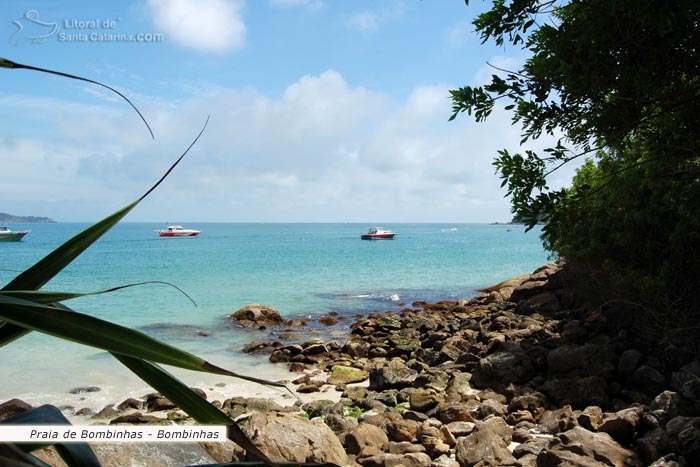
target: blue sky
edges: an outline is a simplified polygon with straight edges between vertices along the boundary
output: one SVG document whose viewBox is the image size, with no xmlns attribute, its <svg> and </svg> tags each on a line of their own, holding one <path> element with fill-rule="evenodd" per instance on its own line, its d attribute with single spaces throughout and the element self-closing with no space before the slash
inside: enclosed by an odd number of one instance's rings
<svg viewBox="0 0 700 467">
<path fill-rule="evenodd" d="M 521 50 L 482 45 L 470 22 L 489 2 L 400 0 L 133 0 L 129 1 L 5 0 L 0 20 L 0 56 L 19 62 L 76 74 L 108 84 L 127 94 L 153 126 L 155 142 L 129 105 L 99 87 L 23 70 L 0 70 L 0 99 L 3 108 L 0 135 L 0 212 L 51 217 L 59 221 L 96 221 L 135 199 L 154 182 L 189 144 L 210 114 L 211 120 L 203 137 L 176 171 L 127 218 L 131 221 L 226 222 L 489 222 L 510 220 L 510 208 L 491 164 L 498 148 L 516 149 L 521 135 L 506 112 L 496 111 L 489 122 L 477 124 L 466 116 L 450 122 L 449 88 L 484 83 L 493 71 L 486 62 L 513 69 L 522 62 Z M 572 172 L 568 168 L 551 181 L 554 187 L 568 181 Z"/>
</svg>

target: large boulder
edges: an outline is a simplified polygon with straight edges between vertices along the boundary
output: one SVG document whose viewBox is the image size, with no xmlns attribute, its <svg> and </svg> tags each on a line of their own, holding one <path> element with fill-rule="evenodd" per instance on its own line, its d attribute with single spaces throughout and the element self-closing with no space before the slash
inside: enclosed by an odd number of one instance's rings
<svg viewBox="0 0 700 467">
<path fill-rule="evenodd" d="M 490 387 L 497 391 L 501 390 L 509 383 L 523 383 L 529 380 L 535 376 L 533 364 L 528 356 L 521 347 L 514 344 L 506 342 L 499 347 L 498 351 L 484 358 L 480 359 L 472 374 L 471 381 L 478 387 L 484 388 Z"/>
<path fill-rule="evenodd" d="M 250 304 L 241 308 L 229 316 L 238 324 L 244 327 L 248 327 L 283 324 L 286 321 L 274 307 L 258 304 Z"/>
<path fill-rule="evenodd" d="M 351 454 L 359 454 L 364 448 L 372 447 L 382 451 L 386 450 L 389 445 L 389 441 L 385 431 L 373 424 L 362 422 L 349 433 L 345 439 L 347 452 Z"/>
<path fill-rule="evenodd" d="M 467 436 L 459 438 L 456 448 L 456 459 L 461 467 L 473 467 L 477 465 L 487 465 L 512 466 L 519 465 L 507 447 L 507 443 L 499 436 L 489 429 L 483 429 L 475 431 Z M 481 463 L 486 459 L 493 462 L 490 464 L 485 464 Z"/>
<path fill-rule="evenodd" d="M 639 460 L 634 452 L 622 446 L 615 441 L 606 433 L 594 433 L 579 426 L 558 435 L 559 442 L 553 444 L 547 449 L 540 452 L 537 459 L 537 465 L 544 467 L 566 465 L 576 465 L 596 467 L 628 467 L 640 465 Z"/>
<path fill-rule="evenodd" d="M 339 440 L 331 429 L 319 417 L 311 420 L 288 414 L 271 413 L 267 414 L 257 413 L 252 415 L 248 422 L 243 429 L 253 443 L 273 461 L 278 462 L 320 463 L 333 463 L 337 465 L 347 465 L 347 456 Z"/>
<path fill-rule="evenodd" d="M 394 359 L 381 366 L 376 366 L 371 369 L 369 375 L 369 389 L 379 391 L 394 388 L 399 389 L 412 386 L 413 383 L 418 376 L 418 372 L 410 368 L 400 359 Z"/>
</svg>

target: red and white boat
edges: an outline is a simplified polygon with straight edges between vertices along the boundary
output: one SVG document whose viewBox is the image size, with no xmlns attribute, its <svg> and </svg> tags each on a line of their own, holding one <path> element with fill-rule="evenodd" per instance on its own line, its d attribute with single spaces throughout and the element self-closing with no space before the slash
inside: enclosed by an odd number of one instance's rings
<svg viewBox="0 0 700 467">
<path fill-rule="evenodd" d="M 175 237 L 196 236 L 202 232 L 200 230 L 186 229 L 179 225 L 168 225 L 167 229 L 161 230 L 155 230 L 155 232 L 159 234 L 160 237 Z"/>
<path fill-rule="evenodd" d="M 384 239 L 393 239 L 396 234 L 392 231 L 386 230 L 382 227 L 371 227 L 366 234 L 361 234 L 361 239 L 365 240 Z"/>
</svg>

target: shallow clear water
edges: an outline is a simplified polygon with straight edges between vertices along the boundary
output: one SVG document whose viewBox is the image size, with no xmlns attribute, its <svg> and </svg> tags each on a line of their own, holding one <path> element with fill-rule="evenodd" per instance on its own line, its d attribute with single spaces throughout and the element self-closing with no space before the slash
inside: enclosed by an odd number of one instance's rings
<svg viewBox="0 0 700 467">
<path fill-rule="evenodd" d="M 470 224 L 402 224 L 384 225 L 398 233 L 394 240 L 362 241 L 359 236 L 370 226 L 356 224 L 184 224 L 204 231 L 198 237 L 160 238 L 153 232 L 163 224 L 121 223 L 113 229 L 43 289 L 86 293 L 126 284 L 153 280 L 169 282 L 186 292 L 197 306 L 174 288 L 158 284 L 140 286 L 105 295 L 77 299 L 67 303 L 73 309 L 143 331 L 234 371 L 276 378 L 284 375 L 284 369 L 266 362 L 266 356 L 250 357 L 240 352 L 241 347 L 252 340 L 271 337 L 264 332 L 239 330 L 231 326 L 225 316 L 250 302 L 275 306 L 285 317 L 316 317 L 334 310 L 344 315 L 373 310 L 399 309 L 415 300 L 434 301 L 472 297 L 478 289 L 533 270 L 549 260 L 538 239 L 539 229 L 526 233 L 521 226 Z M 144 387 L 105 352 L 33 333 L 0 349 L 0 382 L 0 402 L 17 396 L 34 403 L 44 402 L 97 405 L 115 401 L 135 391 L 142 391 Z M 4 284 L 89 224 L 61 223 L 57 224 L 16 224 L 12 228 L 33 230 L 23 242 L 0 243 L 0 283 Z M 176 371 L 189 383 L 214 385 L 222 379 Z M 67 394 L 72 387 L 98 385 L 103 391 L 78 397 Z M 248 384 L 229 380 L 225 384 Z M 210 336 L 199 335 L 204 329 Z"/>
</svg>

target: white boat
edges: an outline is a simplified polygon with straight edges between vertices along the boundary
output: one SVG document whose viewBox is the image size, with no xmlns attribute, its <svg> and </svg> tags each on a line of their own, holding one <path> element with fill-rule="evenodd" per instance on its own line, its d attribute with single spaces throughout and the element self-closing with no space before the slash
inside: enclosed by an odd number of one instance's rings
<svg viewBox="0 0 700 467">
<path fill-rule="evenodd" d="M 361 239 L 365 240 L 382 239 L 393 239 L 396 234 L 390 230 L 386 230 L 382 227 L 371 227 L 366 234 L 361 234 Z"/>
<path fill-rule="evenodd" d="M 179 225 L 168 225 L 166 229 L 162 230 L 155 230 L 155 232 L 159 234 L 160 237 L 175 237 L 192 236 L 196 236 L 202 232 L 200 230 L 186 229 Z"/>
<path fill-rule="evenodd" d="M 30 230 L 22 231 L 13 231 L 8 227 L 4 226 L 0 226 L 0 241 L 20 241 L 26 235 L 31 232 Z"/>
</svg>

